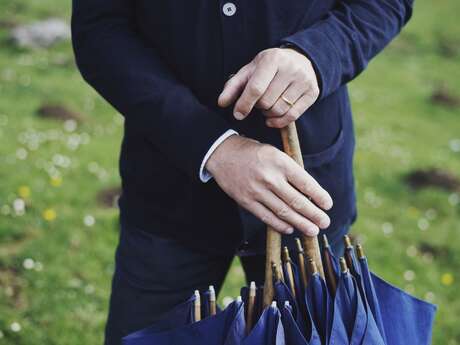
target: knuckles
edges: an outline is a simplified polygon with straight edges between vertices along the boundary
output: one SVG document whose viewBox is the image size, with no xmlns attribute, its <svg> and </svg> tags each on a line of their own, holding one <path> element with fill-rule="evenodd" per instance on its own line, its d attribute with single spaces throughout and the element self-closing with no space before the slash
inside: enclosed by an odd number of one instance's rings
<svg viewBox="0 0 460 345">
<path fill-rule="evenodd" d="M 316 100 L 319 96 L 320 94 L 320 90 L 317 84 L 315 82 L 315 84 L 311 89 L 311 93 L 312 97 Z"/>
<path fill-rule="evenodd" d="M 290 212 L 290 211 L 289 207 L 285 206 L 282 206 L 275 210 L 275 215 L 281 219 L 285 219 L 289 216 Z"/>
<path fill-rule="evenodd" d="M 272 106 L 271 102 L 265 98 L 261 98 L 258 103 L 258 107 L 264 110 L 268 111 Z"/>
<path fill-rule="evenodd" d="M 303 200 L 299 197 L 294 197 L 289 203 L 289 205 L 291 208 L 296 210 L 299 211 L 303 210 L 305 208 L 305 204 Z"/>
<path fill-rule="evenodd" d="M 264 89 L 263 89 L 262 85 L 261 85 L 257 83 L 253 83 L 249 86 L 248 91 L 251 96 L 259 98 L 264 93 Z"/>
</svg>

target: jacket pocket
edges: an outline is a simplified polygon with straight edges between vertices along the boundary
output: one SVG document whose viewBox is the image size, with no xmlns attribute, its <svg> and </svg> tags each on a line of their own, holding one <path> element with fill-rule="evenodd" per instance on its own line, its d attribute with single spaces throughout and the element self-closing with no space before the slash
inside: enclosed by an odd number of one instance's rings
<svg viewBox="0 0 460 345">
<path fill-rule="evenodd" d="M 315 168 L 330 162 L 333 160 L 343 145 L 344 141 L 344 131 L 342 127 L 339 132 L 332 144 L 322 151 L 316 153 L 308 154 L 303 155 L 304 167 L 307 168 Z"/>
</svg>

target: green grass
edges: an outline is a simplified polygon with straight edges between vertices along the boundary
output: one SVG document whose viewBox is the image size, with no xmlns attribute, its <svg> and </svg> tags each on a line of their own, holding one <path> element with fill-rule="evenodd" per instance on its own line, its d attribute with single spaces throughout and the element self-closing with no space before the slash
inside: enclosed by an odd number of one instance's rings
<svg viewBox="0 0 460 345">
<path fill-rule="evenodd" d="M 117 240 L 117 211 L 98 206 L 95 197 L 101 189 L 119 184 L 117 167 L 118 149 L 122 132 L 120 117 L 82 81 L 73 64 L 70 43 L 64 43 L 47 50 L 32 51 L 14 48 L 7 42 L 7 29 L 0 29 L 0 167 L 0 344 L 30 345 L 41 344 L 101 344 L 107 308 L 114 250 Z M 460 95 L 460 33 L 456 13 L 460 13 L 460 2 L 453 0 L 417 1 L 414 18 L 398 39 L 387 48 L 351 86 L 357 137 L 355 172 L 357 180 L 359 219 L 353 231 L 365 245 L 373 270 L 391 282 L 439 305 L 433 344 L 460 344 L 458 317 L 460 313 L 459 264 L 460 203 L 458 195 L 436 189 L 413 192 L 401 180 L 413 169 L 436 167 L 460 174 L 460 153 L 450 149 L 451 140 L 460 139 L 459 109 L 451 109 L 429 102 L 432 91 L 443 84 L 453 95 Z M 56 0 L 4 0 L 0 6 L 0 20 L 22 23 L 54 16 L 69 18 L 70 3 Z M 36 117 L 36 109 L 44 102 L 58 102 L 87 115 L 75 131 L 68 132 L 61 122 Z M 242 267 L 235 261 L 220 297 L 237 295 L 243 280 Z M 12 205 L 28 187 L 25 215 L 16 215 Z M 45 221 L 43 213 L 51 208 L 56 214 L 54 221 Z M 95 218 L 94 226 L 85 226 L 83 219 L 89 215 Z M 69 140 L 82 142 L 77 148 L 68 145 Z M 28 258 L 33 259 L 34 268 L 26 269 Z M 13 331 L 15 321 L 21 325 L 20 332 Z"/>
</svg>

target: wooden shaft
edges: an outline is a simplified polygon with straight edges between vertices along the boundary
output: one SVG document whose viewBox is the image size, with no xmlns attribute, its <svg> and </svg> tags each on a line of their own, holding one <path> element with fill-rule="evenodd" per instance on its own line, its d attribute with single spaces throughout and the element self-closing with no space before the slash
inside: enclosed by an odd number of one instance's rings
<svg viewBox="0 0 460 345">
<path fill-rule="evenodd" d="M 201 320 L 201 299 L 200 294 L 198 290 L 195 290 L 194 312 L 194 321 L 197 322 Z"/>
<path fill-rule="evenodd" d="M 352 274 L 356 274 L 355 270 L 354 269 L 355 265 L 354 264 L 354 254 L 353 256 L 354 249 L 349 236 L 345 234 L 344 238 L 344 240 L 345 248 L 344 255 L 347 265 L 349 269 Z"/>
<path fill-rule="evenodd" d="M 277 232 L 270 227 L 267 227 L 266 257 L 265 280 L 263 302 L 264 307 L 270 306 L 273 300 L 274 294 L 273 278 L 272 267 L 272 263 L 274 263 L 278 269 L 281 267 L 281 234 Z"/>
<path fill-rule="evenodd" d="M 248 302 L 247 310 L 246 323 L 246 334 L 249 334 L 252 329 L 254 314 L 255 303 L 256 295 L 256 287 L 255 282 L 251 282 L 250 284 Z"/>
<path fill-rule="evenodd" d="M 281 133 L 284 151 L 295 161 L 301 166 L 304 167 L 303 159 L 295 123 L 291 123 L 285 128 L 281 129 Z M 324 279 L 324 272 L 321 257 L 320 249 L 317 237 L 302 236 L 302 242 L 304 250 L 307 256 L 315 262 L 317 269 L 320 274 Z"/>
<path fill-rule="evenodd" d="M 210 314 L 211 316 L 216 315 L 217 311 L 216 298 L 215 290 L 213 286 L 209 286 L 209 298 Z"/>
<path fill-rule="evenodd" d="M 280 265 L 281 257 L 281 235 L 269 227 L 267 227 L 266 260 L 264 294 L 263 303 L 265 307 L 269 306 L 273 300 L 274 292 L 272 270 L 272 263 L 275 263 L 278 268 L 282 266 Z M 281 134 L 284 151 L 301 166 L 303 167 L 303 160 L 295 123 L 291 123 L 286 127 L 281 130 Z M 302 236 L 302 242 L 306 255 L 315 262 L 320 275 L 324 278 L 324 273 L 319 245 L 317 237 Z"/>
<path fill-rule="evenodd" d="M 305 261 L 303 248 L 299 238 L 295 238 L 298 254 L 298 258 L 300 274 L 301 276 L 302 282 L 304 289 L 306 289 L 308 281 L 307 276 Z"/>
<path fill-rule="evenodd" d="M 290 258 L 289 251 L 287 247 L 284 247 L 283 250 L 282 256 L 284 265 L 285 265 L 287 276 L 287 282 L 293 296 L 295 299 L 296 295 L 295 284 L 293 271 Z"/>
<path fill-rule="evenodd" d="M 323 235 L 323 257 L 324 261 L 325 277 L 327 284 L 331 291 L 332 295 L 335 295 L 337 288 L 337 284 L 336 275 L 334 270 L 332 261 L 333 259 L 330 254 L 329 250 L 330 248 L 328 240 L 326 236 L 327 235 Z"/>
</svg>

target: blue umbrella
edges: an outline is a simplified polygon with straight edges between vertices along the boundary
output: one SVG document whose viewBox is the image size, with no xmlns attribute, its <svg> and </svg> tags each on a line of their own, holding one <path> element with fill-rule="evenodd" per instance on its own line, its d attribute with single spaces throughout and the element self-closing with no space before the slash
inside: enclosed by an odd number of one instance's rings
<svg viewBox="0 0 460 345">
<path fill-rule="evenodd" d="M 378 328 L 386 344 L 396 345 L 407 344 L 407 339 L 411 339 L 411 343 L 423 345 L 427 345 L 431 343 L 432 326 L 436 310 L 436 306 L 416 298 L 397 288 L 370 272 L 368 265 L 367 259 L 361 247 L 359 245 L 358 250 L 359 263 L 363 286 L 369 306 Z"/>
<path fill-rule="evenodd" d="M 123 338 L 123 345 L 176 345 L 180 344 L 213 345 L 240 345 L 243 338 L 245 326 L 243 302 L 239 299 L 233 302 L 223 311 L 219 312 L 214 316 L 208 317 L 198 322 L 186 323 L 173 326 L 174 321 L 192 320 L 191 315 L 193 308 L 194 296 L 186 302 L 180 305 L 158 322 L 147 328 L 133 333 Z M 189 315 L 185 319 L 180 313 L 185 311 Z"/>
<path fill-rule="evenodd" d="M 264 309 L 258 321 L 247 337 L 242 341 L 241 345 L 283 345 L 287 344 L 285 341 L 284 329 L 281 322 L 281 315 L 279 310 L 278 310 L 276 302 L 273 302 L 269 307 Z"/>
<path fill-rule="evenodd" d="M 305 293 L 301 296 L 303 300 L 298 301 L 294 298 L 291 292 L 285 283 L 281 281 L 277 281 L 275 284 L 275 298 L 279 306 L 281 306 L 282 323 L 285 329 L 286 341 L 289 344 L 308 344 L 321 345 L 321 340 L 314 323 L 309 310 L 306 305 Z"/>
<path fill-rule="evenodd" d="M 350 241 L 346 237 L 346 249 L 339 265 L 327 244 L 320 252 L 317 238 L 305 237 L 301 240 L 306 250 L 300 249 L 298 266 L 291 260 L 287 248 L 281 262 L 281 236 L 271 229 L 267 229 L 267 239 L 266 282 L 264 288 L 256 289 L 255 285 L 241 290 L 242 299 L 232 303 L 225 310 L 212 315 L 210 306 L 205 303 L 197 308 L 197 299 L 193 297 L 172 311 L 157 323 L 146 329 L 134 333 L 123 339 L 125 345 L 178 345 L 182 344 L 263 345 L 399 345 L 409 343 L 420 345 L 430 344 L 432 324 L 436 308 L 430 304 L 415 298 L 387 283 L 370 272 L 363 250 L 358 246 L 358 260 Z M 295 126 L 293 123 L 282 131 L 283 144 L 286 152 L 299 164 L 303 164 Z M 194 315 L 205 316 L 203 320 Z"/>
<path fill-rule="evenodd" d="M 343 268 L 341 273 L 339 279 L 334 302 L 334 314 L 340 315 L 341 322 L 340 327 L 334 325 L 331 334 L 330 343 L 338 342 L 333 338 L 335 337 L 344 338 L 344 333 L 346 334 L 346 339 L 344 339 L 340 342 L 348 341 L 349 344 L 357 345 L 361 344 L 366 330 L 367 314 L 354 277 L 351 275 L 345 263 L 345 261 L 342 257 L 342 261 Z M 343 332 L 344 328 L 346 332 Z"/>
</svg>

